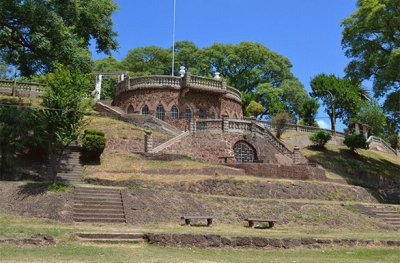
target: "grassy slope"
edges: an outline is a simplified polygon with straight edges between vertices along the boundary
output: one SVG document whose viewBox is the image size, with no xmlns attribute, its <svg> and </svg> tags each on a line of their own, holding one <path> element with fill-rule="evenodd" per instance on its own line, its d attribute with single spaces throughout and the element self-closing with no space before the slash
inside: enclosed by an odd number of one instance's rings
<svg viewBox="0 0 400 263">
<path fill-rule="evenodd" d="M 132 229 L 132 226 L 124 226 L 76 224 L 70 225 L 48 220 L 25 218 L 25 217 L 5 215 L 0 213 L 0 238 L 24 238 L 37 233 L 53 235 L 59 242 L 56 246 L 42 247 L 7 245 L 0 245 L 0 261 L 33 262 L 31 261 L 62 262 L 132 262 L 133 256 L 136 262 L 321 262 L 322 258 L 326 262 L 398 262 L 400 255 L 399 249 L 375 248 L 342 248 L 318 250 L 301 249 L 289 250 L 253 250 L 213 249 L 169 248 L 152 246 L 143 244 L 138 245 L 120 244 L 116 245 L 106 244 L 87 244 L 77 241 L 74 236 L 74 232 L 91 231 L 95 232 L 104 231 L 117 231 L 121 232 L 150 231 L 162 232 L 195 233 L 202 234 L 206 232 L 219 234 L 223 231 L 228 232 L 234 230 L 233 226 L 218 226 L 206 229 L 202 228 L 172 226 L 168 228 L 155 225 L 143 226 L 137 229 Z M 323 233 L 310 230 L 302 236 L 325 237 L 338 237 L 349 236 L 342 232 L 331 230 L 327 230 Z M 367 235 L 360 233 L 350 237 L 359 238 L 382 239 L 396 239 L 396 233 L 371 233 Z M 246 231 L 250 231 L 259 236 L 265 236 L 265 232 L 241 227 Z M 268 230 L 268 236 L 275 237 L 281 237 L 286 235 L 278 235 L 275 230 Z M 290 234 L 294 231 L 287 228 L 286 233 Z"/>
<path fill-rule="evenodd" d="M 353 175 L 358 174 L 360 175 L 365 174 L 373 174 L 377 176 L 386 176 L 391 177 L 393 176 L 400 177 L 400 157 L 385 153 L 369 150 L 358 150 L 356 154 L 352 153 L 344 146 L 327 145 L 325 150 L 321 151 L 308 148 L 301 151 L 311 162 L 316 162 L 322 165 L 328 172 L 331 177 L 343 177 L 352 179 Z"/>
</svg>

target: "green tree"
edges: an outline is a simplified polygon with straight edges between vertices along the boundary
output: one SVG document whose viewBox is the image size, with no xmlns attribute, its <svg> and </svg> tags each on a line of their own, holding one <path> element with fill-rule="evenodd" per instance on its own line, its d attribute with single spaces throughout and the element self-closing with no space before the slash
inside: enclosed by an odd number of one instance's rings
<svg viewBox="0 0 400 263">
<path fill-rule="evenodd" d="M 360 89 L 359 85 L 355 85 L 352 81 L 346 78 L 342 79 L 333 75 L 320 74 L 313 78 L 310 85 L 311 85 L 312 91 L 311 96 L 320 99 L 324 104 L 326 113 L 329 115 L 331 123 L 331 128 L 335 135 L 336 131 L 336 120 L 340 119 L 344 121 L 348 121 L 357 114 L 361 106 L 362 100 L 360 93 Z"/>
<path fill-rule="evenodd" d="M 5 179 L 7 172 L 11 171 L 13 167 L 13 159 L 18 149 L 21 149 L 23 144 L 23 139 L 27 134 L 29 124 L 30 116 L 30 111 L 26 108 L 17 100 L 13 99 L 13 100 L 2 101 L 2 105 L 0 107 L 0 180 Z"/>
<path fill-rule="evenodd" d="M 77 139 L 81 131 L 83 115 L 81 103 L 90 82 L 88 76 L 76 72 L 72 72 L 64 67 L 58 67 L 55 72 L 48 75 L 48 88 L 43 99 L 43 105 L 45 108 L 40 110 L 37 114 L 38 121 L 44 129 L 43 133 L 46 137 L 48 150 L 50 173 L 53 184 L 56 178 L 57 172 L 61 158 L 66 148 Z"/>
<path fill-rule="evenodd" d="M 372 135 L 380 137 L 385 137 L 384 130 L 385 132 L 386 119 L 387 119 L 385 115 L 377 101 L 373 101 L 370 103 L 366 103 L 361 107 L 360 111 L 354 121 L 359 123 L 366 124 L 370 127 L 369 134 Z"/>
<path fill-rule="evenodd" d="M 301 120 L 300 120 L 303 125 L 312 126 L 317 126 L 315 119 L 316 116 L 320 105 L 316 99 L 314 98 L 306 98 L 302 103 L 300 107 L 300 113 L 299 113 Z"/>
<path fill-rule="evenodd" d="M 94 63 L 94 72 L 116 72 L 123 71 L 122 68 L 121 64 L 118 60 L 113 57 L 102 58 L 104 59 L 95 60 Z M 114 99 L 115 95 L 115 88 L 119 80 L 115 77 L 106 77 L 108 78 L 103 78 L 102 82 L 102 86 L 101 99 Z M 93 86 L 94 88 L 95 84 L 93 81 L 92 88 Z"/>
<path fill-rule="evenodd" d="M 50 72 L 60 63 L 89 73 L 91 69 L 91 60 L 88 48 L 91 40 L 95 40 L 97 52 L 109 53 L 117 48 L 116 35 L 112 28 L 113 24 L 111 16 L 118 6 L 111 0 L 88 0 L 60 1 L 42 0 L 38 1 L 2 0 L 0 4 L 0 53 L 7 64 L 17 66 L 22 76 L 30 76 L 38 72 Z"/>
<path fill-rule="evenodd" d="M 246 112 L 248 115 L 249 116 L 256 117 L 263 113 L 264 113 L 264 107 L 259 103 L 253 100 L 252 100 L 246 108 Z"/>
<path fill-rule="evenodd" d="M 132 72 L 129 74 L 131 75 L 141 76 L 146 75 L 171 75 L 171 53 L 168 49 L 164 49 L 156 46 L 148 46 L 150 47 L 137 48 L 130 50 L 125 58 L 122 60 L 121 65 L 122 69 Z"/>
<path fill-rule="evenodd" d="M 7 76 L 11 73 L 11 69 L 9 68 L 5 62 L 1 62 L 0 60 L 0 78 L 7 78 Z"/>
<path fill-rule="evenodd" d="M 288 128 L 287 124 L 289 124 L 293 122 L 293 119 L 291 115 L 287 112 L 281 112 L 274 116 L 269 120 L 270 124 L 274 125 L 276 130 L 276 136 L 279 140 L 280 139 L 282 135 Z"/>
<path fill-rule="evenodd" d="M 357 10 L 349 17 L 342 21 L 343 31 L 342 45 L 345 51 L 346 56 L 352 59 L 346 68 L 346 72 L 351 78 L 361 82 L 364 80 L 373 80 L 373 88 L 376 97 L 387 96 L 385 108 L 388 113 L 394 115 L 392 118 L 396 122 L 398 127 L 400 127 L 400 69 L 400 27 L 398 26 L 400 22 L 400 2 L 397 0 L 357 0 Z"/>
</svg>

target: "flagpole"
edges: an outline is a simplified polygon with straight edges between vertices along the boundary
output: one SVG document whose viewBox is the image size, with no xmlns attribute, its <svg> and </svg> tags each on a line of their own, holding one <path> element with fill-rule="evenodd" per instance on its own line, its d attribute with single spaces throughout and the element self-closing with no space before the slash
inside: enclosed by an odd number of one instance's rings
<svg viewBox="0 0 400 263">
<path fill-rule="evenodd" d="M 172 68 L 171 75 L 174 76 L 174 72 L 175 54 L 175 38 L 176 20 L 176 0 L 173 0 L 173 30 L 172 43 L 173 41 L 172 48 Z"/>
</svg>

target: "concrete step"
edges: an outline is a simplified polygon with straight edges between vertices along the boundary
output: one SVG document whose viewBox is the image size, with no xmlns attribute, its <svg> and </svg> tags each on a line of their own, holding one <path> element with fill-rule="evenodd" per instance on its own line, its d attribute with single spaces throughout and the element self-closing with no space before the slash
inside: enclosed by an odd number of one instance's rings
<svg viewBox="0 0 400 263">
<path fill-rule="evenodd" d="M 96 199 L 97 201 L 97 198 L 102 199 L 117 199 L 121 200 L 121 195 L 119 194 L 83 194 L 79 193 L 81 194 L 75 194 L 74 198 L 75 197 L 77 199 Z"/>
<path fill-rule="evenodd" d="M 73 218 L 120 218 L 124 219 L 125 217 L 125 215 L 120 213 L 117 214 L 113 213 L 106 213 L 105 214 L 103 210 L 102 212 L 104 213 L 76 213 L 73 214 Z"/>
<path fill-rule="evenodd" d="M 77 222 L 95 223 L 124 223 L 126 222 L 125 219 L 115 218 L 74 218 L 74 221 Z"/>
<path fill-rule="evenodd" d="M 75 192 L 97 192 L 95 193 L 102 192 L 113 193 L 118 192 L 119 194 L 120 190 L 120 189 L 101 188 L 97 188 L 83 187 L 77 187 L 76 189 L 75 187 Z"/>
<path fill-rule="evenodd" d="M 389 214 L 393 214 L 400 215 L 400 213 L 396 211 L 380 211 L 378 212 L 373 212 L 377 215 Z"/>
</svg>

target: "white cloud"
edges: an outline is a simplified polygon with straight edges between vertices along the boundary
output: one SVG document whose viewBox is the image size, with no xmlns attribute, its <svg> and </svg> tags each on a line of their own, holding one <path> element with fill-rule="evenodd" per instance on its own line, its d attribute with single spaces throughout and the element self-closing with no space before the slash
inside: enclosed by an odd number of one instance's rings
<svg viewBox="0 0 400 263">
<path fill-rule="evenodd" d="M 317 120 L 317 122 L 320 128 L 329 129 L 330 129 L 330 125 L 328 124 L 329 123 L 323 120 Z"/>
</svg>

